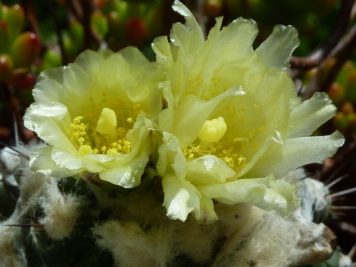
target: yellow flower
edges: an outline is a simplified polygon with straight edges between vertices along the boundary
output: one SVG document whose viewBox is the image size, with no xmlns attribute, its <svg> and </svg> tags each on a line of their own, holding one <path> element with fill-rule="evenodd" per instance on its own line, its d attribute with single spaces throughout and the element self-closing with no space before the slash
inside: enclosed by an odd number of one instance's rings
<svg viewBox="0 0 356 267">
<path fill-rule="evenodd" d="M 185 17 L 186 24 L 177 23 L 173 25 L 170 36 L 170 41 L 165 37 L 159 37 L 154 41 L 153 46 L 160 69 L 166 76 L 166 81 L 160 84 L 167 107 L 160 113 L 159 126 L 163 133 L 163 141 L 159 149 L 158 172 L 163 178 L 163 187 L 165 194 L 164 204 L 170 217 L 184 221 L 191 211 L 198 220 L 209 222 L 217 219 L 215 214 L 213 200 L 228 204 L 249 203 L 268 210 L 273 209 L 283 213 L 290 211 L 296 205 L 295 187 L 283 179 L 287 173 L 308 163 L 319 162 L 332 155 L 343 143 L 343 137 L 338 133 L 327 136 L 309 137 L 318 127 L 333 116 L 335 109 L 326 95 L 321 93 L 304 102 L 296 95 L 294 84 L 286 72 L 290 55 L 299 43 L 296 30 L 290 26 L 276 26 L 270 36 L 254 51 L 252 44 L 258 32 L 255 22 L 251 20 L 238 19 L 221 29 L 222 18 L 218 18 L 206 40 L 197 22 L 189 10 L 180 1 L 175 1 L 173 9 Z"/>
<path fill-rule="evenodd" d="M 74 63 L 68 66 L 43 73 L 33 92 L 35 101 L 26 112 L 24 120 L 26 127 L 36 132 L 47 144 L 32 157 L 31 167 L 36 171 L 59 177 L 65 177 L 86 172 L 97 173 L 102 180 L 128 188 L 139 185 L 152 148 L 148 129 L 152 127 L 152 119 L 161 111 L 161 103 L 157 88 L 158 74 L 154 65 L 147 60 L 139 51 L 133 48 L 128 48 L 118 53 L 111 53 L 107 51 L 99 53 L 88 51 L 80 55 Z"/>
</svg>

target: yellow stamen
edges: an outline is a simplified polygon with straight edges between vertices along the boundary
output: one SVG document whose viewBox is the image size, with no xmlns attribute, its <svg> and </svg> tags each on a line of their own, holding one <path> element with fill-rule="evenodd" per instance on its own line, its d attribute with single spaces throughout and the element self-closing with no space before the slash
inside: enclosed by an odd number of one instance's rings
<svg viewBox="0 0 356 267">
<path fill-rule="evenodd" d="M 242 168 L 246 163 L 246 158 L 240 154 L 243 147 L 249 143 L 249 139 L 241 137 L 236 137 L 232 140 L 227 139 L 222 142 L 220 142 L 225 135 L 227 130 L 227 125 L 223 117 L 218 117 L 218 118 L 205 121 L 198 135 L 199 139 L 195 141 L 199 144 L 193 144 L 183 149 L 183 153 L 186 158 L 190 160 L 193 159 L 198 158 L 204 155 L 214 155 L 223 160 L 232 168 Z"/>
<path fill-rule="evenodd" d="M 131 142 L 125 138 L 127 130 L 122 127 L 117 127 L 116 115 L 114 111 L 108 108 L 104 108 L 98 120 L 95 131 L 92 131 L 87 123 L 83 122 L 83 116 L 78 116 L 72 119 L 70 136 L 73 143 L 78 150 L 79 155 L 99 154 L 97 153 L 112 155 L 117 155 L 121 153 L 126 154 L 131 152 Z M 133 117 L 129 117 L 127 120 L 134 123 Z"/>
<path fill-rule="evenodd" d="M 79 147 L 79 153 L 80 155 L 84 155 L 93 154 L 93 148 L 92 150 L 91 146 L 87 145 L 83 145 Z"/>
</svg>

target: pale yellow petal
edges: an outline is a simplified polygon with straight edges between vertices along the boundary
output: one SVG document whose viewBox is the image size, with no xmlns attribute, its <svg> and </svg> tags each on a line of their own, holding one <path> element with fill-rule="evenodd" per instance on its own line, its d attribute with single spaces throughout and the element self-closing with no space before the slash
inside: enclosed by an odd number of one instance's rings
<svg viewBox="0 0 356 267">
<path fill-rule="evenodd" d="M 125 188 L 130 188 L 135 187 L 139 185 L 141 181 L 141 177 L 143 173 L 148 160 L 148 154 L 144 154 L 139 157 L 133 160 L 126 164 L 121 164 L 123 163 L 118 162 L 117 166 L 110 169 L 104 170 L 99 173 L 100 179 Z"/>
<path fill-rule="evenodd" d="M 180 23 L 175 23 L 172 28 L 170 35 L 170 39 L 173 44 L 180 47 L 183 54 L 187 53 L 191 53 L 195 51 L 194 49 L 196 49 L 202 45 L 204 41 L 204 37 L 201 29 L 199 25 L 193 15 L 186 6 L 184 6 L 179 0 L 175 0 L 173 6 L 172 5 L 173 10 L 185 17 L 187 23 L 184 25 Z"/>
<path fill-rule="evenodd" d="M 172 50 L 171 52 L 171 47 L 166 36 L 161 36 L 156 38 L 155 38 L 151 46 L 156 56 L 156 60 L 162 64 L 166 64 L 170 63 L 173 59 Z"/>
<path fill-rule="evenodd" d="M 38 148 L 32 153 L 31 158 L 29 164 L 32 170 L 37 173 L 41 173 L 47 176 L 51 176 L 59 178 L 72 176 L 78 173 L 79 170 L 63 168 L 58 166 L 52 158 L 52 148 L 47 146 L 47 147 Z"/>
<path fill-rule="evenodd" d="M 24 126 L 29 129 L 36 132 L 38 136 L 50 144 L 61 148 L 74 153 L 75 148 L 71 142 L 68 137 L 68 130 L 70 121 L 69 118 L 67 107 L 60 103 L 56 102 L 50 102 L 48 103 L 34 103 L 28 108 L 26 113 L 24 117 Z"/>
<path fill-rule="evenodd" d="M 298 32 L 294 27 L 290 26 L 277 25 L 273 30 L 272 34 L 258 47 L 256 51 L 265 64 L 271 67 L 275 67 L 285 69 L 288 65 L 288 61 L 291 55 L 294 50 L 299 44 Z"/>
<path fill-rule="evenodd" d="M 173 135 L 167 132 L 162 132 L 162 143 L 158 150 L 159 158 L 157 164 L 156 163 L 158 173 L 164 178 L 168 173 L 174 173 L 178 179 L 185 179 L 186 175 L 186 161 L 180 146 L 178 139 Z"/>
<path fill-rule="evenodd" d="M 293 109 L 291 112 L 290 124 L 290 128 L 288 131 L 288 138 L 296 137 L 307 136 L 311 134 L 319 127 L 324 123 L 334 116 L 336 109 L 329 98 L 326 93 L 315 93 L 311 98 L 293 107 Z"/>
<path fill-rule="evenodd" d="M 200 210 L 200 194 L 195 187 L 189 182 L 184 180 L 178 179 L 173 175 L 167 175 L 163 178 L 162 182 L 164 194 L 164 201 L 163 205 L 167 208 L 167 216 L 173 219 L 177 219 L 183 221 L 187 219 L 188 214 L 195 210 Z"/>
<path fill-rule="evenodd" d="M 226 204 L 232 204 L 247 203 L 261 208 L 267 210 L 276 210 L 281 213 L 286 213 L 292 211 L 295 206 L 295 197 L 294 186 L 293 186 L 282 181 L 275 180 L 273 176 L 270 176 L 265 178 L 257 178 L 241 179 L 231 182 L 198 186 L 199 191 L 205 196 Z"/>
<path fill-rule="evenodd" d="M 226 163 L 222 160 L 212 155 L 206 155 L 199 158 L 192 160 L 187 161 L 187 179 L 191 182 L 196 185 L 202 184 L 223 183 L 229 178 L 233 177 L 235 175 L 235 171 L 228 167 Z"/>
<path fill-rule="evenodd" d="M 62 150 L 57 149 L 53 149 L 52 152 L 51 157 L 58 167 L 65 169 L 76 172 L 77 173 L 83 170 L 83 164 L 79 156 L 71 154 L 72 153 L 65 152 Z"/>
<path fill-rule="evenodd" d="M 289 172 L 304 165 L 312 163 L 320 163 L 327 158 L 335 154 L 338 148 L 344 144 L 344 138 L 339 132 L 335 132 L 331 135 L 325 136 L 303 137 L 287 139 L 283 144 L 279 144 L 275 143 L 271 148 L 256 164 L 247 175 L 250 177 L 253 176 L 263 176 L 272 173 L 277 177 L 281 178 Z"/>
</svg>

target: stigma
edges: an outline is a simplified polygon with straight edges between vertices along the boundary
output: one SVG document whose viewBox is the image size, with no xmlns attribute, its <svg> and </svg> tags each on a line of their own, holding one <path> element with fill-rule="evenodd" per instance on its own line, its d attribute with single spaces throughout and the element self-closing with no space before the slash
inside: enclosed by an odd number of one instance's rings
<svg viewBox="0 0 356 267">
<path fill-rule="evenodd" d="M 227 125 L 223 117 L 218 117 L 218 118 L 205 121 L 198 135 L 201 140 L 208 143 L 217 142 L 221 140 L 225 134 L 227 129 Z"/>
</svg>

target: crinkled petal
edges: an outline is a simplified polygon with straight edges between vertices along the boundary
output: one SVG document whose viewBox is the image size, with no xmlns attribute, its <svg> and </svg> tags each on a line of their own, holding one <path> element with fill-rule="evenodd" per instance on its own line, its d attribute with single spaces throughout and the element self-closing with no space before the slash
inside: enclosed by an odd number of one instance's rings
<svg viewBox="0 0 356 267">
<path fill-rule="evenodd" d="M 337 107 L 334 106 L 326 93 L 315 93 L 311 98 L 295 106 L 291 112 L 290 123 L 290 127 L 288 135 L 289 138 L 295 137 L 308 136 L 312 134 L 317 128 L 334 116 Z"/>
<path fill-rule="evenodd" d="M 174 118 L 174 97 L 170 89 L 170 85 L 166 83 L 162 83 L 161 85 L 160 83 L 160 88 L 162 91 L 164 104 L 164 108 L 159 115 L 158 120 L 158 126 L 159 124 L 161 130 L 165 131 L 169 131 L 173 128 Z"/>
<path fill-rule="evenodd" d="M 235 171 L 228 167 L 224 161 L 217 157 L 212 155 L 205 155 L 201 157 L 193 160 L 189 160 L 187 163 L 187 179 L 191 182 L 196 185 L 203 184 L 222 183 L 226 181 L 226 179 L 233 177 L 235 175 Z"/>
<path fill-rule="evenodd" d="M 285 69 L 288 65 L 288 61 L 291 55 L 294 50 L 299 44 L 298 32 L 294 27 L 290 26 L 277 25 L 275 26 L 271 35 L 258 47 L 256 51 L 265 64 L 271 67 L 275 67 Z"/>
<path fill-rule="evenodd" d="M 173 57 L 171 47 L 166 36 L 162 36 L 155 38 L 151 46 L 152 46 L 152 48 L 155 53 L 156 57 L 156 61 L 157 61 L 162 64 L 166 64 L 170 63 L 173 59 Z"/>
<path fill-rule="evenodd" d="M 216 213 L 214 208 L 215 208 L 213 200 L 202 195 L 200 199 L 200 208 L 198 211 L 194 211 L 195 218 L 199 221 L 204 223 L 207 224 L 213 223 L 214 221 L 218 220 L 218 217 Z"/>
<path fill-rule="evenodd" d="M 72 176 L 76 174 L 82 170 L 68 169 L 59 167 L 52 158 L 52 148 L 47 146 L 48 147 L 43 147 L 39 149 L 38 149 L 32 153 L 31 158 L 29 164 L 32 170 L 37 173 L 41 173 L 47 176 L 51 176 L 59 178 L 68 177 Z"/>
<path fill-rule="evenodd" d="M 211 45 L 211 49 L 214 54 L 215 51 L 217 57 L 211 56 L 212 63 L 216 60 L 223 62 L 245 58 L 251 55 L 253 51 L 252 45 L 257 35 L 258 31 L 255 21 L 239 18 L 226 26 L 217 34 L 212 34 L 214 29 L 210 32 L 207 40 L 206 45 L 207 46 Z M 215 28 L 217 28 L 221 25 L 218 20 Z M 216 49 L 217 46 L 220 49 Z"/>
<path fill-rule="evenodd" d="M 69 153 L 62 150 L 59 150 L 55 148 L 52 151 L 51 157 L 58 167 L 67 169 L 71 171 L 78 172 L 84 168 L 83 164 L 80 157 L 74 154 Z"/>
<path fill-rule="evenodd" d="M 62 68 L 56 68 L 54 69 L 50 69 L 43 72 L 39 75 L 37 83 L 33 91 L 33 96 L 36 102 L 48 103 L 49 102 L 56 101 L 60 101 L 63 90 L 62 82 L 63 82 Z M 52 88 L 49 91 L 48 88 Z"/>
<path fill-rule="evenodd" d="M 247 203 L 261 208 L 267 210 L 275 210 L 281 213 L 286 213 L 294 208 L 295 204 L 294 190 L 294 186 L 287 183 L 281 180 L 275 180 L 273 176 L 269 176 L 265 178 L 259 178 L 239 179 L 235 181 L 219 184 L 202 185 L 197 187 L 200 193 L 205 196 L 223 203 L 233 205 L 231 204 Z"/>
<path fill-rule="evenodd" d="M 159 157 L 157 164 L 157 169 L 158 173 L 163 177 L 168 173 L 174 173 L 178 179 L 185 179 L 187 170 L 186 164 L 186 160 L 180 147 L 179 140 L 173 135 L 168 132 L 162 132 L 162 143 L 160 146 L 158 151 Z"/>
<path fill-rule="evenodd" d="M 67 132 L 70 124 L 67 107 L 60 103 L 56 102 L 51 102 L 49 103 L 36 103 L 31 105 L 28 109 L 24 117 L 24 123 L 25 127 L 37 133 L 37 135 L 48 143 L 69 151 L 74 152 L 75 148 L 67 136 Z"/>
<path fill-rule="evenodd" d="M 195 210 L 200 210 L 200 194 L 195 187 L 189 182 L 185 180 L 179 179 L 173 175 L 166 175 L 162 180 L 164 195 L 164 201 L 163 205 L 167 208 L 167 216 L 173 219 L 178 219 L 182 221 L 185 221 L 189 213 Z"/>
<path fill-rule="evenodd" d="M 123 164 L 117 163 L 117 167 L 102 171 L 99 174 L 100 179 L 125 188 L 131 188 L 135 187 L 139 185 L 141 181 L 141 177 L 143 173 L 148 160 L 148 155 L 144 153 L 141 157 L 135 159 L 135 160 L 131 161 L 127 164 Z"/>
<path fill-rule="evenodd" d="M 179 1 L 175 0 L 173 6 L 172 5 L 173 10 L 185 17 L 187 23 L 184 25 L 180 23 L 175 23 L 172 28 L 170 35 L 171 42 L 177 46 L 179 46 L 184 54 L 188 53 L 189 54 L 196 49 L 202 46 L 204 41 L 204 37 L 201 29 L 199 25 L 190 10 Z"/>
<path fill-rule="evenodd" d="M 339 132 L 335 132 L 332 134 L 327 136 L 303 137 L 287 139 L 283 144 L 279 144 L 275 143 L 265 155 L 261 158 L 247 175 L 248 176 L 260 176 L 272 173 L 277 177 L 282 177 L 290 171 L 307 164 L 314 163 L 320 163 L 328 157 L 334 155 L 338 148 L 344 144 L 344 138 Z"/>
</svg>

